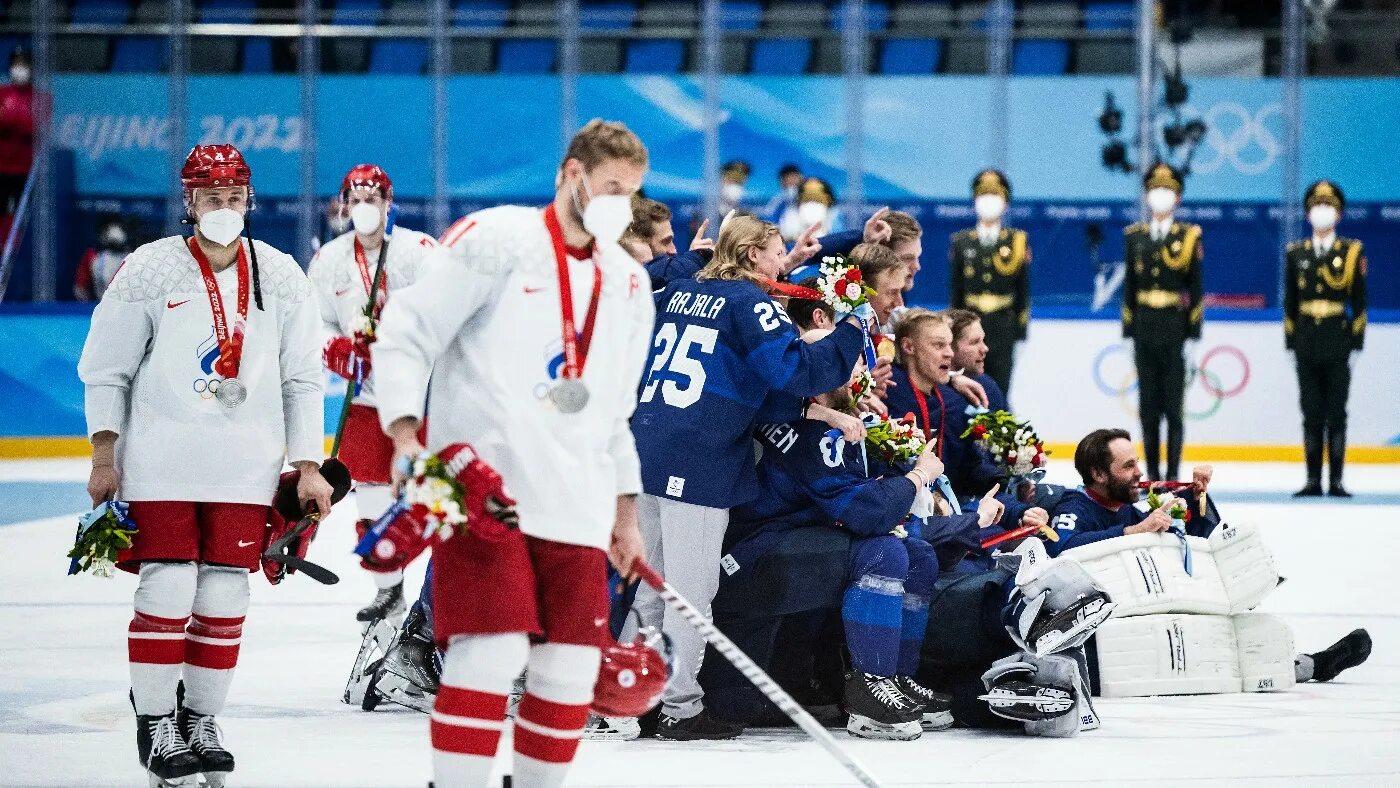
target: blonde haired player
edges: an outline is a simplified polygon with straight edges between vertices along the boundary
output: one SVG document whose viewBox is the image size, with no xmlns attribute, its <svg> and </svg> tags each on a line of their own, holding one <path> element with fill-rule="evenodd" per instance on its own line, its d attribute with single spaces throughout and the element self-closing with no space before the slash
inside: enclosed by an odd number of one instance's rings
<svg viewBox="0 0 1400 788">
<path fill-rule="evenodd" d="M 347 380 L 357 380 L 360 384 L 346 419 L 338 456 L 352 473 L 361 531 L 391 504 L 389 469 L 393 447 L 379 425 L 369 347 L 375 339 L 368 331 L 367 307 L 372 289 L 375 293 L 373 316 L 379 316 L 387 299 L 419 278 L 425 257 L 438 246 L 431 236 L 405 227 L 388 227 L 394 189 L 388 174 L 377 165 L 363 164 L 354 167 L 342 178 L 340 207 L 351 223 L 351 229 L 325 244 L 313 259 L 308 272 L 321 317 L 323 344 L 322 359 L 326 368 Z M 363 628 L 375 621 L 400 615 L 405 611 L 401 569 L 383 571 L 366 565 L 378 589 L 373 601 L 356 613 Z"/>
<path fill-rule="evenodd" d="M 323 383 L 317 356 L 317 313 L 306 278 L 294 259 L 262 242 L 239 238 L 252 200 L 251 170 L 233 145 L 201 145 L 192 150 L 181 173 L 188 216 L 196 226 L 192 237 L 172 236 L 142 246 L 129 255 L 97 307 L 79 365 L 94 461 L 88 488 L 94 505 L 120 496 L 138 527 L 131 547 L 120 554 L 118 567 L 140 574 L 128 636 L 132 704 L 137 716 L 138 754 L 152 786 L 194 786 L 201 773 L 209 785 L 222 786 L 235 761 L 223 745 L 215 716 L 222 711 L 230 688 L 249 600 L 248 572 L 259 568 L 271 503 L 285 459 L 299 469 L 298 499 L 329 514 L 332 490 L 318 470 L 323 453 Z M 177 686 L 184 679 L 183 705 L 177 699 Z"/>
<path fill-rule="evenodd" d="M 528 666 L 526 693 L 515 714 L 513 779 L 525 787 L 561 785 L 588 717 L 608 615 L 606 560 L 626 576 L 642 552 L 634 499 L 641 488 L 640 469 L 629 423 L 650 342 L 654 308 L 646 272 L 617 243 L 631 220 L 630 196 L 640 188 L 647 166 L 647 148 L 622 124 L 593 120 L 572 139 L 558 173 L 556 197 L 545 209 L 505 206 L 473 213 L 449 228 L 418 282 L 394 295 L 385 310 L 373 354 L 380 419 L 400 458 L 424 450 L 416 435 L 428 401 L 428 448 L 436 450 L 465 440 L 502 476 L 519 514 L 520 528 L 492 541 L 465 530 L 433 550 L 434 635 L 446 654 L 431 721 L 435 784 L 441 788 L 487 785 L 513 681 Z"/>
</svg>

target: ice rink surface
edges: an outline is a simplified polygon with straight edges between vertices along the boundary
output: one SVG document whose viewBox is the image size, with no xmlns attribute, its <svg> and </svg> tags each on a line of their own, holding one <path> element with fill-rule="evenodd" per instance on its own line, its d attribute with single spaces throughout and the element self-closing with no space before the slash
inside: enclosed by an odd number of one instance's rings
<svg viewBox="0 0 1400 788">
<path fill-rule="evenodd" d="M 1358 626 L 1368 628 L 1375 642 L 1371 660 L 1328 684 L 1308 684 L 1284 693 L 1096 701 L 1104 727 L 1071 740 L 1046 740 L 965 730 L 928 734 L 913 742 L 873 742 L 836 732 L 837 739 L 889 785 L 1135 785 L 1363 786 L 1400 785 L 1400 574 L 1393 549 L 1400 520 L 1400 466 L 1351 466 L 1346 477 L 1356 501 L 1294 503 L 1284 494 L 1301 484 L 1301 468 L 1289 465 L 1216 465 L 1216 490 L 1225 519 L 1260 523 L 1287 580 L 1261 607 L 1291 622 L 1299 649 L 1317 651 Z M 85 464 L 78 461 L 0 462 L 0 786 L 144 786 L 135 755 L 133 717 L 127 702 L 126 632 L 135 577 L 65 577 L 76 513 L 85 508 Z M 393 707 L 368 714 L 338 702 L 360 637 L 353 613 L 373 592 L 351 558 L 350 514 L 338 512 L 322 529 L 310 556 L 342 575 L 342 584 L 326 588 L 297 575 L 275 589 L 256 575 L 237 677 L 222 721 L 226 741 L 239 760 L 229 786 L 425 786 L 430 775 L 426 716 Z M 582 786 L 831 786 L 856 784 L 821 749 L 794 730 L 752 730 L 737 741 L 713 743 L 583 743 L 568 784 Z M 1061 459 L 1052 464 L 1050 481 L 1071 481 L 1073 471 Z M 417 589 L 422 561 L 407 581 Z"/>
</svg>

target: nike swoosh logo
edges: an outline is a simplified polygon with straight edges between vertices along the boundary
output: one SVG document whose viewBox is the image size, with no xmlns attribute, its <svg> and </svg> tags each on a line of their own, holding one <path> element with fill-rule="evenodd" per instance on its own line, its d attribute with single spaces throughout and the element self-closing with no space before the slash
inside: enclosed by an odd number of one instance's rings
<svg viewBox="0 0 1400 788">
<path fill-rule="evenodd" d="M 533 294 L 541 292 L 547 288 L 541 287 L 531 287 L 527 286 L 523 288 L 525 294 Z"/>
<path fill-rule="evenodd" d="M 238 543 L 238 547 L 243 548 L 255 544 L 255 541 L 249 541 L 245 542 L 241 540 Z"/>
<path fill-rule="evenodd" d="M 335 295 L 337 298 L 342 296 L 351 291 L 350 287 L 345 289 L 339 290 L 336 291 Z"/>
<path fill-rule="evenodd" d="M 188 299 L 177 302 L 167 302 L 167 308 L 172 309 L 176 308 L 188 302 L 190 300 Z"/>
</svg>

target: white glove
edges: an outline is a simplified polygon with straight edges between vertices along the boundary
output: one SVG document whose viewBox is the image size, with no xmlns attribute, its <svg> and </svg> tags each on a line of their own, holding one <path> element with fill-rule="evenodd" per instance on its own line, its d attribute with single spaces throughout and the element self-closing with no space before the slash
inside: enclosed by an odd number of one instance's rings
<svg viewBox="0 0 1400 788">
<path fill-rule="evenodd" d="M 1183 345 L 1183 357 L 1188 367 L 1193 363 L 1196 358 L 1196 354 L 1199 344 L 1199 340 L 1195 339 L 1187 339 Z"/>
</svg>

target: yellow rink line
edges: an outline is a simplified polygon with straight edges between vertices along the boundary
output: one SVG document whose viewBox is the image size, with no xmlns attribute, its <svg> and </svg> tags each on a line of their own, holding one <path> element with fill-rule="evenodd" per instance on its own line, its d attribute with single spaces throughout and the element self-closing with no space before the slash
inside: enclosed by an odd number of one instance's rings
<svg viewBox="0 0 1400 788">
<path fill-rule="evenodd" d="M 1273 445 L 1211 444 L 1207 445 L 1188 445 L 1184 451 L 1184 460 L 1192 462 L 1303 462 L 1301 446 Z M 22 459 L 80 457 L 89 456 L 89 445 L 86 439 L 78 437 L 0 437 L 0 459 Z M 1400 446 L 1361 446 L 1353 445 L 1348 447 L 1347 458 L 1349 462 L 1368 464 L 1400 463 Z M 1069 443 L 1047 443 L 1046 447 L 1055 459 L 1072 460 L 1075 446 Z M 326 445 L 329 452 L 330 442 L 328 438 Z"/>
</svg>

